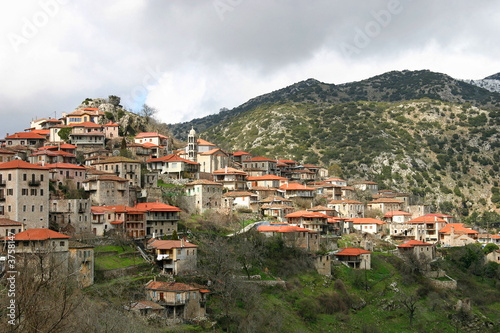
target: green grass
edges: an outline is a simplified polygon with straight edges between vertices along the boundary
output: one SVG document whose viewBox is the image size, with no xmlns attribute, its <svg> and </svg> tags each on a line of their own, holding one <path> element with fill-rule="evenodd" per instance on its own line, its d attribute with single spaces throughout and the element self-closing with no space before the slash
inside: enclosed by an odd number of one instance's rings
<svg viewBox="0 0 500 333">
<path fill-rule="evenodd" d="M 96 257 L 96 269 L 107 270 L 127 267 L 144 263 L 147 262 L 138 254 L 135 259 L 127 257 L 121 258 L 116 256 Z"/>
<path fill-rule="evenodd" d="M 101 252 L 108 252 L 117 251 L 119 255 L 120 254 L 123 253 L 127 253 L 135 251 L 135 248 L 133 247 L 128 246 L 124 248 L 123 248 L 120 246 L 108 245 L 104 245 L 106 246 L 96 246 L 94 249 L 95 253 L 97 254 Z"/>
</svg>

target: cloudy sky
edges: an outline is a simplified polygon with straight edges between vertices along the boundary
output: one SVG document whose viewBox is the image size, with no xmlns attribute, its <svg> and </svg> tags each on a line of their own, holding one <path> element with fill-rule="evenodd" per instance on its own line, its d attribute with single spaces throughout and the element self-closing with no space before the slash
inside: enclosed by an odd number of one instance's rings
<svg viewBox="0 0 500 333">
<path fill-rule="evenodd" d="M 120 96 L 124 106 L 136 112 L 144 102 L 159 110 L 159 118 L 168 123 L 184 121 L 216 112 L 223 107 L 232 108 L 251 98 L 308 78 L 336 84 L 359 80 L 391 70 L 428 69 L 460 78 L 479 79 L 500 71 L 500 2 L 491 0 L 475 1 L 464 0 L 446 1 L 424 0 L 354 1 L 320 0 L 178 0 L 162 1 L 131 0 L 71 2 L 67 0 L 5 1 L 0 6 L 0 136 L 26 129 L 31 118 L 60 117 L 62 112 L 70 112 L 86 98 L 105 97 L 112 94 Z"/>
</svg>

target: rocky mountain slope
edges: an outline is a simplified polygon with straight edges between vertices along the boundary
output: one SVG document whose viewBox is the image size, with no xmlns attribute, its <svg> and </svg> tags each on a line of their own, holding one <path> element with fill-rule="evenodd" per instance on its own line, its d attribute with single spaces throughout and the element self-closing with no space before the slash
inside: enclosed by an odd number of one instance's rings
<svg viewBox="0 0 500 333">
<path fill-rule="evenodd" d="M 480 80 L 463 80 L 464 82 L 483 88 L 488 90 L 492 92 L 500 92 L 500 73 L 499 73 L 492 75 Z"/>
<path fill-rule="evenodd" d="M 327 167 L 336 164 L 343 170 L 343 176 L 350 179 L 370 179 L 379 182 L 381 187 L 410 192 L 438 206 L 453 208 L 459 214 L 467 215 L 471 209 L 494 209 L 499 202 L 498 192 L 500 149 L 499 127 L 500 123 L 500 94 L 452 78 L 443 74 L 426 71 L 403 71 L 387 73 L 362 81 L 337 85 L 323 83 L 310 79 L 250 100 L 237 108 L 186 123 L 169 126 L 177 137 L 183 137 L 192 125 L 205 139 L 213 141 L 229 151 L 242 149 L 251 153 L 276 158 L 289 158 L 301 162 L 314 163 Z"/>
</svg>

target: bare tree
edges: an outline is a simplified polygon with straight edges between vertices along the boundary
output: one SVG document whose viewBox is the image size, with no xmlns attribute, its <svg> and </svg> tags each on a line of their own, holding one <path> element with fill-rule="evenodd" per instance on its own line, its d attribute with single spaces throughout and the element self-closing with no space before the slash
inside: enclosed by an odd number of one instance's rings
<svg viewBox="0 0 500 333">
<path fill-rule="evenodd" d="M 416 312 L 417 308 L 417 304 L 419 300 L 419 296 L 415 293 L 410 293 L 412 294 L 401 294 L 399 301 L 405 308 L 407 311 L 410 321 L 410 327 L 412 326 L 414 317 L 415 317 Z"/>
<path fill-rule="evenodd" d="M 139 114 L 141 116 L 145 118 L 147 123 L 149 124 L 152 119 L 154 119 L 154 118 L 158 111 L 154 108 L 147 105 L 148 104 L 143 104 L 142 108 Z"/>
</svg>

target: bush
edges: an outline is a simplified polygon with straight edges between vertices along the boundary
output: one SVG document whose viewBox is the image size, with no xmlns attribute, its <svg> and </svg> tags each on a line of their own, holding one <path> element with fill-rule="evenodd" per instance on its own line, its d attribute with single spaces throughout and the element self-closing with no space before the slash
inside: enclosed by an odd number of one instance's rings
<svg viewBox="0 0 500 333">
<path fill-rule="evenodd" d="M 300 316 L 304 319 L 308 321 L 315 322 L 318 316 L 318 312 L 319 308 L 317 302 L 316 304 L 316 300 L 311 297 L 307 297 L 309 298 L 304 298 L 299 300 L 297 303 L 298 312 Z"/>
</svg>

